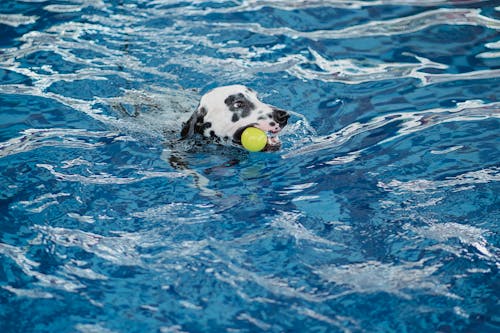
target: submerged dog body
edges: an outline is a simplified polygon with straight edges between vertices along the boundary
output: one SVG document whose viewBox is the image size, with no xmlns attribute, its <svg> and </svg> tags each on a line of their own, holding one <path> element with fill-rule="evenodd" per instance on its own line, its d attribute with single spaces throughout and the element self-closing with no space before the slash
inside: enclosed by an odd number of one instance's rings
<svg viewBox="0 0 500 333">
<path fill-rule="evenodd" d="M 278 138 L 274 136 L 282 130 L 288 122 L 289 114 L 285 111 L 265 103 L 259 100 L 255 91 L 242 85 L 233 85 L 216 88 L 203 95 L 197 109 L 191 116 L 188 121 L 184 123 L 181 133 L 183 139 L 189 138 L 197 134 L 221 144 L 234 145 L 241 146 L 241 135 L 244 130 L 249 127 L 256 127 L 268 133 L 268 141 L 264 151 L 274 151 L 279 149 L 281 144 Z"/>
</svg>

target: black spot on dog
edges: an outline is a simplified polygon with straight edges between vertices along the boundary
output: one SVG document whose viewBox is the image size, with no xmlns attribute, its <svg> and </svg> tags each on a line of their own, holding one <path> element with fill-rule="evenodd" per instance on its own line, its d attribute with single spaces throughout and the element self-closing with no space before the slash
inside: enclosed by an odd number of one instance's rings
<svg viewBox="0 0 500 333">
<path fill-rule="evenodd" d="M 237 113 L 234 113 L 231 120 L 233 122 L 237 122 L 239 119 L 239 117 Z"/>
<path fill-rule="evenodd" d="M 273 111 L 272 116 L 275 121 L 282 127 L 284 127 L 287 123 L 288 120 L 290 116 L 288 112 L 285 111 L 280 109 L 274 108 Z"/>
<path fill-rule="evenodd" d="M 243 118 L 249 116 L 254 109 L 255 109 L 255 105 L 251 101 L 246 98 L 244 94 L 240 93 L 231 95 L 225 99 L 224 103 L 228 106 L 228 109 L 236 115 L 237 115 L 238 119 L 233 115 L 232 121 L 235 122 L 239 120 L 239 118 Z"/>
</svg>

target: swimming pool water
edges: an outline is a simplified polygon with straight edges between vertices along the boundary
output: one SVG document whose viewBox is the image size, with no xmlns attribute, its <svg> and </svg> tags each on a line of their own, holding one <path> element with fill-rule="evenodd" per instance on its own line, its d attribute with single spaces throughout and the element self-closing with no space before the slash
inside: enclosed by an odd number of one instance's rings
<svg viewBox="0 0 500 333">
<path fill-rule="evenodd" d="M 499 276 L 500 86 L 500 8 L 497 1 L 352 1 L 178 0 L 84 1 L 6 0 L 0 4 L 0 332 L 500 332 Z M 252 153 L 216 146 L 198 148 L 170 145 L 202 94 L 217 86 L 242 83 L 259 92 L 263 101 L 294 112 L 281 137 L 284 149 L 275 153 Z M 179 148 L 187 168 L 176 168 L 171 159 Z"/>
</svg>

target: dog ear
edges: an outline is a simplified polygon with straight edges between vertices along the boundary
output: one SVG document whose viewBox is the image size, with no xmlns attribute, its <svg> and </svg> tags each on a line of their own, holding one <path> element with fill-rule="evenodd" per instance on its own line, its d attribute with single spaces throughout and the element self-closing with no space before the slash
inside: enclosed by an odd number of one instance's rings
<svg viewBox="0 0 500 333">
<path fill-rule="evenodd" d="M 196 133 L 202 133 L 201 128 L 204 122 L 204 117 L 205 117 L 207 113 L 207 109 L 204 107 L 200 106 L 191 116 L 189 120 L 183 124 L 183 127 L 181 131 L 181 139 L 185 139 L 191 137 Z"/>
<path fill-rule="evenodd" d="M 183 124 L 183 127 L 181 131 L 181 139 L 185 139 L 191 137 L 195 132 L 195 127 L 198 120 L 197 110 L 191 116 L 189 120 Z"/>
</svg>

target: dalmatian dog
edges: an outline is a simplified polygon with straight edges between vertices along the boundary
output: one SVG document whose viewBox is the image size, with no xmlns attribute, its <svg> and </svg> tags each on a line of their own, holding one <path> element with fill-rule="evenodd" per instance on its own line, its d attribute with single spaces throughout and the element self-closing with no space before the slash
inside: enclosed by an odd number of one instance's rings
<svg viewBox="0 0 500 333">
<path fill-rule="evenodd" d="M 285 111 L 260 101 L 255 91 L 243 85 L 233 85 L 215 88 L 201 97 L 199 105 L 187 122 L 184 123 L 181 132 L 181 138 L 185 139 L 193 137 L 197 135 L 219 144 L 241 146 L 241 136 L 244 130 L 249 127 L 256 127 L 268 133 L 268 141 L 263 151 L 276 151 L 280 149 L 281 143 L 276 135 L 286 126 L 290 115 Z"/>
</svg>

